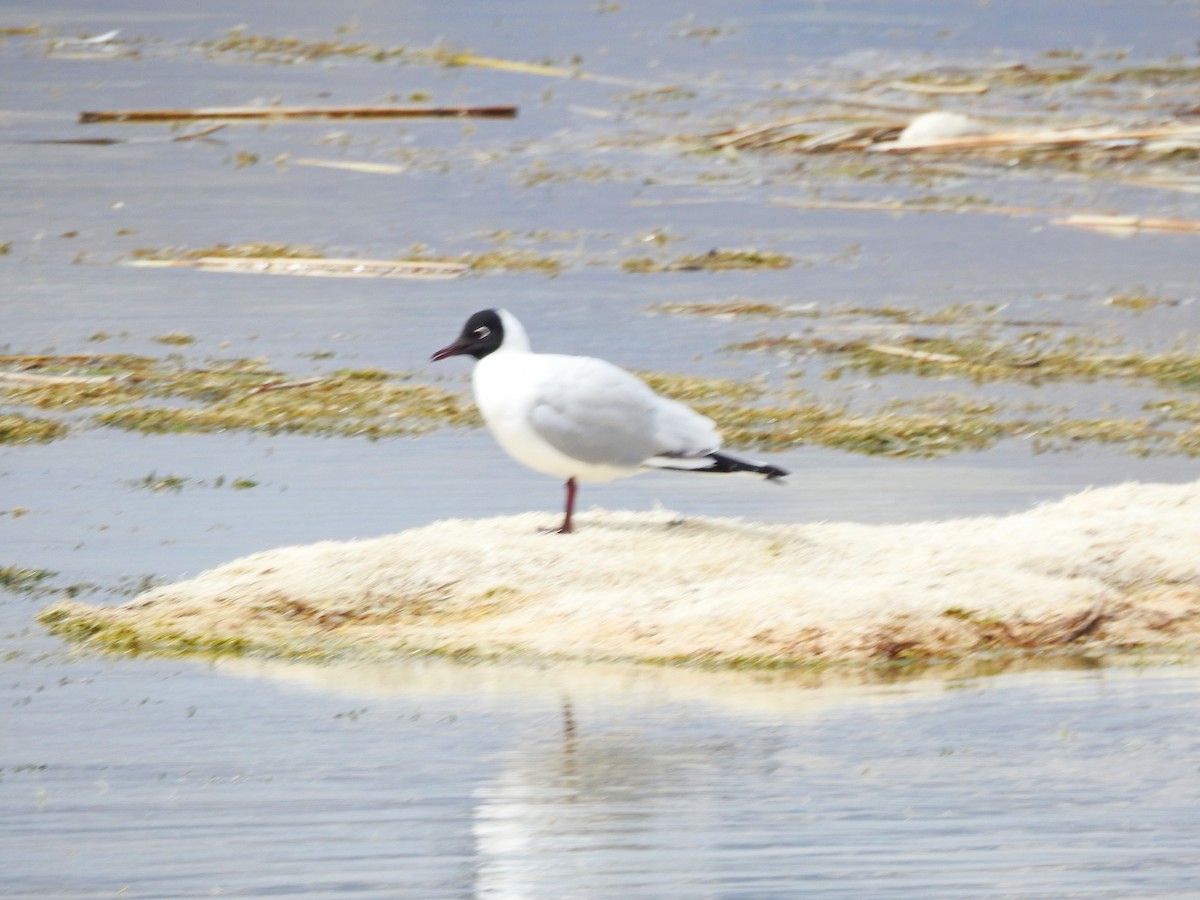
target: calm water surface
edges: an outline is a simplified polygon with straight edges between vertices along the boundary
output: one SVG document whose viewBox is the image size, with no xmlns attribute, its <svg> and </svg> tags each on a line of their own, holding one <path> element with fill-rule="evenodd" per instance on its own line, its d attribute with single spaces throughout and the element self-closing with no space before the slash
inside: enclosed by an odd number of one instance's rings
<svg viewBox="0 0 1200 900">
<path fill-rule="evenodd" d="M 30 664 L 10 673 L 3 701 L 21 723 L 20 738 L 6 730 L 0 791 L 7 895 L 181 897 L 357 894 L 384 897 L 968 897 L 1192 897 L 1200 865 L 1198 673 L 1195 669 L 1084 671 L 902 681 L 888 686 L 820 686 L 789 676 L 588 667 L 469 667 L 426 662 L 336 670 L 240 662 L 213 670 L 181 664 L 82 661 Z"/>
</svg>

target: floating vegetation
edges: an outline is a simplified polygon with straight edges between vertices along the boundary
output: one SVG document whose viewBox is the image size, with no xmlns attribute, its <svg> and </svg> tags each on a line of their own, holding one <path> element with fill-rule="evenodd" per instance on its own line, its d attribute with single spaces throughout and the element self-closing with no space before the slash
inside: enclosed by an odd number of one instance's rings
<svg viewBox="0 0 1200 900">
<path fill-rule="evenodd" d="M 717 317 L 754 317 L 773 318 L 799 315 L 799 312 L 779 305 L 758 301 L 738 299 L 724 301 L 693 303 L 680 303 L 676 302 L 655 304 L 648 307 L 647 311 L 654 313 L 688 315 L 699 315 Z"/>
<path fill-rule="evenodd" d="M 496 271 L 517 272 L 534 272 L 552 276 L 560 274 L 563 267 L 562 261 L 555 257 L 543 255 L 529 250 L 498 249 L 466 256 L 457 261 L 467 266 L 470 270 L 478 272 Z"/>
<path fill-rule="evenodd" d="M 46 443 L 65 436 L 69 430 L 67 425 L 43 418 L 31 417 L 20 414 L 8 413 L 0 415 L 0 444 L 37 443 Z"/>
<path fill-rule="evenodd" d="M 961 75 L 941 73 L 920 73 L 901 80 L 890 81 L 887 85 L 888 89 L 928 95 L 967 95 L 988 93 L 990 84 Z"/>
<path fill-rule="evenodd" d="M 126 482 L 131 488 L 151 491 L 155 493 L 178 493 L 187 487 L 206 487 L 221 488 L 227 485 L 234 490 L 247 490 L 259 485 L 255 479 L 241 477 L 229 480 L 224 476 L 219 476 L 211 481 L 174 475 L 160 475 L 156 472 L 152 472 L 140 479 L 134 479 Z"/>
<path fill-rule="evenodd" d="M 549 61 L 537 63 L 479 55 L 471 51 L 442 45 L 430 47 L 385 46 L 377 43 L 346 40 L 341 37 L 327 40 L 306 40 L 299 38 L 251 34 L 242 25 L 232 29 L 220 38 L 196 44 L 199 51 L 211 57 L 231 56 L 260 63 L 299 65 L 342 60 L 362 60 L 370 62 L 481 68 L 535 76 L 583 80 L 639 88 L 653 87 L 634 80 L 583 72 L 579 58 L 572 59 L 568 66 Z"/>
<path fill-rule="evenodd" d="M 1008 428 L 996 417 L 981 412 L 945 413 L 902 413 L 890 411 L 860 412 L 809 399 L 798 393 L 796 401 L 782 405 L 731 409 L 725 404 L 698 405 L 698 409 L 718 420 L 730 445 L 766 449 L 778 449 L 807 444 L 824 446 L 867 455 L 895 457 L 939 457 L 962 451 L 986 449 L 1008 434 Z"/>
<path fill-rule="evenodd" d="M 886 403 L 872 411 L 824 402 L 803 391 L 773 393 L 762 406 L 731 400 L 691 401 L 696 409 L 717 421 L 729 446 L 747 449 L 780 450 L 803 445 L 816 445 L 872 456 L 915 458 L 939 458 L 963 452 L 985 450 L 1006 439 L 1026 439 L 1035 452 L 1052 452 L 1090 443 L 1117 446 L 1137 455 L 1200 455 L 1200 414 L 1179 416 L 1192 427 L 1171 427 L 1162 420 L 1121 417 L 1070 418 L 1058 410 L 1032 405 L 1017 407 L 986 399 L 943 395 Z"/>
<path fill-rule="evenodd" d="M 1181 421 L 1191 421 L 1200 424 L 1200 399 L 1185 399 L 1174 398 L 1147 402 L 1143 408 L 1148 411 L 1152 411 L 1170 420 Z"/>
<path fill-rule="evenodd" d="M 776 450 L 807 443 L 884 456 L 937 456 L 989 447 L 1002 440 L 1021 439 L 1037 452 L 1062 450 L 1085 445 L 1110 445 L 1138 455 L 1196 455 L 1200 428 L 1200 401 L 1186 395 L 1145 400 L 1145 385 L 1193 391 L 1200 387 L 1200 348 L 1181 339 L 1174 348 L 1152 351 L 1127 348 L 1116 338 L 1074 333 L 1057 317 L 1022 318 L 1006 304 L 971 302 L 931 308 L 766 302 L 735 298 L 723 301 L 656 304 L 648 312 L 744 319 L 802 319 L 802 327 L 784 332 L 775 327 L 761 337 L 729 345 L 728 350 L 771 353 L 806 367 L 785 375 L 794 388 L 755 385 L 752 392 L 737 392 L 737 381 L 710 391 L 691 391 L 670 379 L 648 379 L 657 389 L 690 403 L 717 421 L 731 445 Z M 1043 392 L 1022 401 L 1012 388 L 988 392 L 987 384 L 1015 384 L 1032 388 L 1108 381 L 1131 389 L 1131 396 L 1099 411 L 1072 412 L 1081 402 L 1076 394 L 1057 405 Z M 926 395 L 914 384 L 904 385 L 905 399 L 886 399 L 868 406 L 864 390 L 894 387 L 888 376 L 968 383 L 969 395 Z M 799 389 L 810 377 L 840 380 L 853 373 L 865 376 L 847 385 L 840 401 Z M 1139 311 L 1180 305 L 1181 301 L 1150 297 L 1136 291 L 1107 305 Z M 935 336 L 913 332 L 928 326 L 943 326 Z"/>
<path fill-rule="evenodd" d="M 177 331 L 173 331 L 154 337 L 153 340 L 158 343 L 177 346 L 186 346 L 195 342 L 196 338 L 193 336 L 184 332 Z"/>
<path fill-rule="evenodd" d="M 141 248 L 133 250 L 130 255 L 134 260 L 197 260 L 211 258 L 252 259 L 321 259 L 325 256 L 315 247 L 308 245 L 290 245 L 266 242 L 247 242 L 235 244 L 220 243 L 209 247 L 192 249 L 180 248 Z"/>
<path fill-rule="evenodd" d="M 160 360 L 153 357 L 116 354 L 78 357 L 26 357 L 26 372 L 4 373 L 0 385 L 6 385 L 4 396 L 8 401 L 45 410 L 71 410 L 90 407 L 123 405 L 151 397 L 177 396 L 195 400 L 202 400 L 225 396 L 239 388 L 246 390 L 274 374 L 256 360 L 226 360 L 189 370 L 180 368 L 180 361 Z M 47 370 L 70 371 L 72 374 L 41 374 Z"/>
<path fill-rule="evenodd" d="M 359 379 L 345 373 L 288 388 L 280 387 L 238 395 L 229 395 L 199 407 L 148 405 L 132 406 L 95 415 L 96 424 L 145 433 L 256 431 L 278 433 L 353 436 L 375 438 L 424 432 L 443 425 L 475 423 L 473 411 L 457 396 L 434 386 Z"/>
<path fill-rule="evenodd" d="M 1105 300 L 1106 305 L 1140 312 L 1150 310 L 1160 306 L 1177 306 L 1180 302 L 1174 299 L 1149 295 L 1144 291 L 1139 290 L 1131 293 L 1114 295 Z"/>
<path fill-rule="evenodd" d="M 650 102 L 661 102 L 661 103 L 695 99 L 697 95 L 695 91 L 681 86 L 668 86 L 666 87 L 634 91 L 622 97 L 616 98 L 620 102 L 636 104 Z"/>
<path fill-rule="evenodd" d="M 484 68 L 521 74 L 555 78 L 585 80 L 599 83 L 641 88 L 655 88 L 642 82 L 615 76 L 587 73 L 582 68 L 582 60 L 575 56 L 567 66 L 551 61 L 536 63 L 478 55 L 473 52 L 444 46 L 430 48 L 413 51 L 413 59 L 453 67 L 467 67 Z"/>
<path fill-rule="evenodd" d="M 414 260 L 379 260 L 348 258 L 337 259 L 280 257 L 276 258 L 244 258 L 215 256 L 192 259 L 143 259 L 131 261 L 130 265 L 142 267 L 185 267 L 207 272 L 304 277 L 370 278 L 397 278 L 427 280 L 438 280 L 458 277 L 468 271 L 470 266 L 463 262 L 422 259 Z"/>
<path fill-rule="evenodd" d="M 473 268 L 471 261 L 439 260 L 426 258 L 386 260 L 350 258 L 329 258 L 316 248 L 308 245 L 289 245 L 261 242 L 250 242 L 231 245 L 222 244 L 200 249 L 170 248 L 142 248 L 132 252 L 130 265 L 141 267 L 182 267 L 214 272 L 319 277 L 441 279 L 458 277 Z M 500 268 L 503 259 L 484 260 L 480 268 Z M 531 260 L 515 257 L 514 265 L 524 264 L 529 268 L 535 268 Z"/>
<path fill-rule="evenodd" d="M 1028 319 L 1005 315 L 1007 304 L 980 302 L 951 303 L 940 307 L 916 307 L 881 304 L 870 306 L 811 302 L 802 304 L 758 301 L 739 298 L 723 301 L 654 304 L 646 308 L 648 312 L 678 315 L 696 315 L 737 318 L 799 318 L 829 322 L 836 329 L 851 329 L 865 319 L 867 328 L 875 328 L 874 320 L 909 326 L 921 325 L 962 326 L 981 332 L 1001 327 L 1049 329 L 1064 325 L 1061 320 L 1048 318 Z M 764 349 L 755 342 L 733 345 L 730 349 Z M 1166 301 L 1161 305 L 1176 305 L 1177 301 Z"/>
<path fill-rule="evenodd" d="M 59 573 L 42 569 L 32 569 L 8 565 L 0 568 L 0 589 L 15 593 L 31 593 L 40 591 L 44 587 L 43 582 L 55 576 Z"/>
<path fill-rule="evenodd" d="M 825 401 L 804 390 L 775 389 L 745 381 L 639 372 L 655 390 L 686 403 L 717 422 L 729 447 L 775 451 L 802 445 L 818 445 L 871 456 L 930 458 L 986 449 L 1004 439 L 1027 438 L 1036 452 L 1058 450 L 1084 442 L 1126 446 L 1138 454 L 1159 453 L 1197 455 L 1194 433 L 1145 418 L 1133 419 L 1120 417 L 1076 419 L 1063 415 L 1062 411 L 1035 404 L 1017 406 L 986 398 L 943 394 L 886 402 L 875 409 L 863 409 Z M 1162 419 L 1200 425 L 1200 403 L 1181 402 L 1156 409 Z"/>
<path fill-rule="evenodd" d="M 1138 153 L 1153 155 L 1175 151 L 1175 145 L 1164 148 L 1164 142 L 1200 141 L 1200 126 L 1175 122 L 1152 126 L 1079 128 L 1075 127 L 999 130 L 977 125 L 967 133 L 959 127 L 950 132 L 921 128 L 922 116 L 910 121 L 880 120 L 864 124 L 845 125 L 832 116 L 825 119 L 825 128 L 797 130 L 797 121 L 789 119 L 775 125 L 761 125 L 713 134 L 710 139 L 715 149 L 785 150 L 804 153 L 824 153 L 869 151 L 888 154 L 937 153 L 957 153 L 1028 154 L 1031 150 L 1057 153 L 1060 160 L 1078 163 L 1084 153 L 1095 158 L 1113 154 L 1117 146 L 1123 160 Z M 935 112 L 924 115 L 950 118 L 948 114 Z"/>
<path fill-rule="evenodd" d="M 763 396 L 766 391 L 764 386 L 751 382 L 719 378 L 640 371 L 638 375 L 654 390 L 690 405 L 712 404 L 719 401 L 724 407 L 732 407 L 734 400 L 738 403 L 753 401 Z"/>
<path fill-rule="evenodd" d="M 194 483 L 193 479 L 172 475 L 160 475 L 156 472 L 152 472 L 142 478 L 127 482 L 132 488 L 149 490 L 155 493 L 164 493 L 168 492 L 177 493 L 182 491 L 184 487 Z"/>
<path fill-rule="evenodd" d="M 726 250 L 714 249 L 705 254 L 684 256 L 668 261 L 660 261 L 645 257 L 626 258 L 621 267 L 627 272 L 642 273 L 673 271 L 783 269 L 790 268 L 794 262 L 793 258 L 784 254 L 753 250 Z"/>
<path fill-rule="evenodd" d="M 615 180 L 614 172 L 610 167 L 597 163 L 585 167 L 557 169 L 550 166 L 543 160 L 538 160 L 526 170 L 516 175 L 515 180 L 524 187 L 534 187 L 545 184 L 557 184 L 573 182 L 598 182 Z"/>
<path fill-rule="evenodd" d="M 733 344 L 727 349 L 777 352 L 797 357 L 818 354 L 831 356 L 838 360 L 829 377 L 836 377 L 847 370 L 860 370 L 872 375 L 902 373 L 936 378 L 957 377 L 976 382 L 1011 380 L 1036 384 L 1055 380 L 1146 379 L 1166 386 L 1200 387 L 1200 353 L 1182 349 L 1157 353 L 1121 352 L 1100 352 L 1103 348 L 1070 339 L 1054 342 L 1044 335 L 1034 335 L 1012 341 L 908 336 L 895 343 L 887 344 L 861 339 L 840 342 L 818 337 L 767 337 Z"/>
<path fill-rule="evenodd" d="M 127 355 L 90 355 L 73 357 L 33 356 L 3 358 L 23 362 L 22 378 L 37 377 L 35 383 L 0 381 L 0 394 L 7 403 L 58 411 L 99 410 L 82 423 L 149 433 L 249 431 L 376 437 L 417 433 L 446 425 L 470 425 L 477 421 L 472 407 L 456 394 L 434 386 L 411 383 L 406 375 L 371 369 L 348 369 L 309 378 L 293 379 L 266 366 L 261 360 L 229 359 L 190 364 L 178 357 L 164 359 Z M 54 439 L 68 432 L 67 422 L 13 415 L 0 418 L 0 433 L 7 442 Z M 73 374 L 48 375 L 49 371 Z"/>
<path fill-rule="evenodd" d="M 200 43 L 198 48 L 210 55 L 234 55 L 260 62 L 291 64 L 301 64 L 339 58 L 356 58 L 379 62 L 385 62 L 405 57 L 410 52 L 402 47 L 388 47 L 366 42 L 352 42 L 340 40 L 307 41 L 299 38 L 258 35 L 249 33 L 243 25 L 231 29 L 220 38 Z"/>
<path fill-rule="evenodd" d="M 429 59 L 447 67 L 479 67 L 528 74 L 561 78 L 574 78 L 581 77 L 582 73 L 578 66 L 567 67 L 546 63 L 539 64 L 479 55 L 472 52 L 445 47 L 438 47 L 421 52 Z"/>
<path fill-rule="evenodd" d="M 1176 64 L 1151 64 L 1129 67 L 1106 72 L 1095 72 L 1091 78 L 1098 83 L 1107 84 L 1128 82 L 1158 86 L 1175 85 L 1193 85 L 1200 80 L 1200 65 Z"/>
<path fill-rule="evenodd" d="M 803 304 L 784 304 L 738 298 L 722 301 L 682 303 L 678 302 L 654 304 L 646 308 L 648 312 L 676 315 L 697 315 L 718 318 L 774 318 L 843 319 L 881 319 L 899 324 L 916 325 L 1026 325 L 1035 324 L 1025 321 L 1015 323 L 999 318 L 1001 307 L 995 304 L 977 303 L 951 304 L 941 308 L 929 309 L 889 306 L 821 306 L 815 303 Z M 1038 322 L 1047 326 L 1056 323 Z M 748 349 L 740 345 L 736 345 L 738 349 Z"/>
<path fill-rule="evenodd" d="M 422 433 L 442 427 L 477 427 L 480 419 L 464 394 L 413 381 L 407 374 L 377 369 L 345 369 L 302 377 L 291 376 L 258 359 L 188 361 L 177 355 L 161 358 L 123 354 L 0 357 L 21 370 L 0 375 L 0 395 L 8 405 L 58 412 L 60 419 L 35 418 L 16 413 L 0 418 L 0 439 L 6 442 L 52 440 L 80 427 L 105 427 L 150 434 L 253 432 L 378 438 Z M 792 386 L 773 386 L 764 381 L 645 372 L 639 374 L 656 390 L 687 403 L 717 421 L 730 447 L 776 449 L 812 444 L 871 455 L 929 457 L 987 448 L 1006 438 L 1028 439 L 1035 450 L 1059 449 L 1084 443 L 1117 445 L 1137 453 L 1192 455 L 1200 454 L 1200 402 L 1187 395 L 1147 402 L 1140 416 L 1073 417 L 1043 404 L 1014 405 L 987 398 L 938 395 L 910 400 L 885 400 L 874 409 L 833 402 Z M 1188 391 L 1200 384 L 1200 359 L 1184 350 L 1154 355 L 1043 339 L 1008 342 L 944 338 L 902 338 L 891 343 L 786 337 L 757 339 L 737 347 L 830 359 L 829 377 L 860 370 L 874 377 L 896 374 L 977 382 L 1016 380 L 1031 384 L 1057 380 L 1144 379 Z M 209 483 L 154 473 L 133 486 L 163 492 Z M 934 318 L 975 315 L 987 307 L 966 305 L 929 313 Z M 912 317 L 903 309 L 858 310 L 900 322 Z M 252 479 L 242 479 L 229 486 L 242 490 L 254 486 Z"/>
<path fill-rule="evenodd" d="M 209 653 L 248 654 L 272 645 L 241 638 L 218 637 L 210 638 L 189 634 L 175 628 L 162 628 L 153 635 L 131 628 L 113 628 L 100 617 L 90 618 L 72 614 L 64 603 L 46 608 L 38 616 L 38 621 L 52 633 L 71 643 L 85 644 L 110 653 L 133 654 L 150 654 L 170 652 L 177 653 Z M 297 649 L 296 658 L 312 658 Z"/>
<path fill-rule="evenodd" d="M 454 258 L 429 256 L 422 250 L 413 259 L 379 260 L 348 258 L 331 260 L 313 246 L 252 242 L 232 245 L 220 244 L 202 249 L 142 248 L 130 253 L 135 264 L 182 266 L 214 271 L 315 276 L 441 278 L 455 277 L 466 272 L 535 272 L 553 276 L 561 273 L 564 264 L 560 258 L 525 249 L 499 248 Z"/>
<path fill-rule="evenodd" d="M 874 100 L 860 103 L 832 98 L 836 91 L 798 97 L 792 102 L 772 105 L 770 120 L 751 121 L 709 133 L 703 146 L 726 154 L 749 151 L 806 155 L 805 170 L 809 179 L 897 181 L 915 185 L 943 176 L 962 177 L 962 165 L 1035 168 L 1084 172 L 1090 177 L 1131 178 L 1141 168 L 1161 178 L 1160 165 L 1200 157 L 1200 127 L 1195 120 L 1195 89 L 1200 68 L 1190 61 L 1171 60 L 1118 68 L 1106 57 L 1088 61 L 1080 55 L 1051 62 L 931 69 L 864 77 L 845 87 Z M 1135 219 L 1127 228 L 1195 232 L 1195 223 L 1149 217 L 1117 217 L 1103 210 L 1106 217 Z M 936 107 L 942 95 L 972 95 L 970 116 Z M 930 98 L 925 109 L 908 106 L 924 94 Z M 1071 216 L 1060 223 L 1088 227 L 1081 217 Z M 927 211 L 954 211 L 948 203 L 927 206 Z M 961 207 L 993 213 L 986 203 Z M 889 102 L 890 92 L 906 106 Z"/>
</svg>

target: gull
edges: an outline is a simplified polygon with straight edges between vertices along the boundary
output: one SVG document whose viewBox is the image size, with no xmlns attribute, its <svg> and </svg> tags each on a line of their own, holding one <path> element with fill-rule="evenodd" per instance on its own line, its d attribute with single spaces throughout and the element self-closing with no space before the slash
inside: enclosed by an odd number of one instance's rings
<svg viewBox="0 0 1200 900">
<path fill-rule="evenodd" d="M 487 309 L 471 315 L 455 341 L 432 355 L 433 362 L 462 354 L 476 359 L 472 380 L 476 405 L 494 438 L 512 458 L 533 470 L 565 479 L 566 495 L 564 518 L 558 533 L 571 533 L 577 482 L 603 482 L 653 469 L 724 473 L 749 471 L 777 481 L 789 473 L 779 467 L 748 461 L 718 451 L 722 443 L 714 422 L 681 403 L 658 394 L 636 376 L 604 360 L 588 357 L 534 353 L 524 328 L 514 315 L 503 309 Z"/>
</svg>

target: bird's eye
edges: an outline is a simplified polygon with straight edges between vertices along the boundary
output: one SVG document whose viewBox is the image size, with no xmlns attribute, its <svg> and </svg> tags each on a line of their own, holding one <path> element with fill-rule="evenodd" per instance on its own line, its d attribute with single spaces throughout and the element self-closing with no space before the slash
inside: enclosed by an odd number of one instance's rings
<svg viewBox="0 0 1200 900">
<path fill-rule="evenodd" d="M 476 338 L 481 339 L 487 338 L 491 332 L 489 328 L 485 326 L 480 327 L 475 329 L 473 333 Z"/>
</svg>

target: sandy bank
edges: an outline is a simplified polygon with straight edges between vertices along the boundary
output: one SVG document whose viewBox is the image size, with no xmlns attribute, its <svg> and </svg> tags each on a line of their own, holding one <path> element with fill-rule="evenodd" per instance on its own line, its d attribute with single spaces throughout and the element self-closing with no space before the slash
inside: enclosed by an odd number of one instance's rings
<svg viewBox="0 0 1200 900">
<path fill-rule="evenodd" d="M 1200 481 L 1184 485 L 1129 484 L 1087 491 L 1019 514 L 900 525 L 825 523 L 778 526 L 730 520 L 596 510 L 578 516 L 579 533 L 567 536 L 536 533 L 548 520 L 541 514 L 474 520 L 450 520 L 376 539 L 287 547 L 254 554 L 181 582 L 157 588 L 116 609 L 63 601 L 44 610 L 40 621 L 66 638 L 109 650 L 157 653 L 224 652 L 286 657 L 340 655 L 379 659 L 415 650 L 474 656 L 518 654 L 557 657 L 762 664 L 964 658 L 999 651 L 1078 649 L 1194 649 L 1200 646 Z"/>
</svg>

